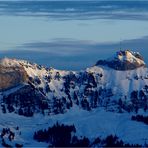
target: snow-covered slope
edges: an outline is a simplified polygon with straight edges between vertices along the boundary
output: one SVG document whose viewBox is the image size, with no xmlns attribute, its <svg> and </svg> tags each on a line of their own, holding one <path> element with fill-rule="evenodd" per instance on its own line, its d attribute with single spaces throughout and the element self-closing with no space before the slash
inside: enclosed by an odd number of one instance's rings
<svg viewBox="0 0 148 148">
<path fill-rule="evenodd" d="M 143 101 L 148 100 L 147 96 L 148 94 L 148 70 L 142 57 L 139 53 L 132 52 L 128 50 L 117 52 L 115 56 L 105 61 L 105 62 L 109 64 L 104 64 L 96 65 L 92 67 L 88 68 L 84 71 L 77 72 L 71 71 L 64 71 L 58 70 L 51 68 L 46 68 L 42 66 L 36 64 L 21 60 L 9 59 L 6 58 L 1 60 L 0 64 L 3 69 L 1 70 L 0 75 L 0 79 L 9 80 L 11 88 L 17 86 L 22 85 L 22 87 L 16 91 L 9 93 L 9 96 L 4 90 L 10 88 L 6 85 L 1 93 L 3 94 L 3 102 L 8 102 L 8 98 L 11 98 L 14 111 L 18 112 L 19 108 L 14 105 L 16 101 L 21 105 L 23 99 L 25 103 L 25 98 L 32 102 L 30 109 L 32 113 L 39 112 L 40 109 L 34 110 L 35 107 L 32 101 L 36 102 L 43 111 L 48 112 L 48 114 L 64 112 L 75 104 L 83 108 L 83 109 L 90 110 L 99 106 L 110 106 L 113 110 L 118 111 L 114 106 L 119 105 L 119 100 L 125 105 L 122 110 L 128 111 L 129 105 L 133 105 L 133 101 L 135 98 L 141 101 L 140 102 L 137 108 L 147 108 L 147 104 Z M 19 74 L 20 76 L 19 81 L 16 81 L 17 77 L 11 80 L 7 75 L 11 76 Z M 120 65 L 126 69 L 112 67 L 116 65 Z M 28 106 L 27 103 L 25 107 L 23 104 L 25 111 Z M 15 81 L 14 85 L 11 85 L 13 81 Z M 115 65 L 112 64 L 116 61 Z M 127 68 L 126 65 L 130 65 Z M 40 106 L 41 103 L 44 106 Z M 115 105 L 110 105 L 114 103 Z M 110 63 L 112 66 L 111 68 Z"/>
<path fill-rule="evenodd" d="M 0 110 L 2 118 L 7 117 L 12 122 L 11 126 L 6 119 L 0 121 L 1 127 L 5 127 L 3 122 L 7 122 L 8 126 L 11 127 L 17 124 L 23 129 L 24 135 L 18 135 L 18 139 L 26 146 L 30 146 L 35 143 L 31 140 L 28 144 L 23 141 L 27 141 L 28 130 L 32 133 L 37 129 L 53 124 L 58 120 L 61 122 L 75 124 L 78 131 L 78 135 L 86 136 L 90 138 L 94 138 L 97 136 L 106 136 L 109 134 L 115 134 L 127 143 L 135 143 L 144 144 L 144 138 L 148 137 L 146 126 L 139 123 L 136 123 L 130 120 L 131 116 L 139 111 L 146 115 L 148 111 L 148 70 L 142 56 L 138 53 L 128 50 L 117 52 L 113 57 L 106 60 L 99 60 L 96 65 L 79 72 L 71 71 L 57 70 L 53 68 L 48 68 L 22 60 L 11 59 L 5 58 L 0 60 L 0 104 L 1 102 Z M 22 118 L 25 122 L 22 127 L 21 123 Z M 141 131 L 141 134 L 139 138 L 134 136 L 135 134 L 139 135 Z M 15 118 L 17 118 L 18 123 L 14 122 Z M 13 113 L 14 118 L 9 116 Z M 136 129 L 141 127 L 141 130 L 134 130 Z M 112 123 L 108 124 L 108 119 Z M 88 129 L 91 124 L 92 128 Z M 31 123 L 35 123 L 31 127 Z M 124 131 L 125 128 L 129 130 Z"/>
<path fill-rule="evenodd" d="M 97 136 L 103 138 L 111 134 L 113 135 L 117 135 L 120 139 L 122 139 L 124 143 L 137 144 L 139 144 L 144 145 L 147 140 L 148 134 L 148 130 L 147 125 L 143 124 L 144 123 L 135 122 L 131 120 L 132 113 L 117 113 L 105 111 L 103 108 L 100 108 L 90 111 L 81 110 L 81 109 L 75 106 L 66 113 L 65 114 L 61 114 L 50 116 L 44 116 L 40 114 L 37 114 L 30 118 L 22 116 L 17 115 L 13 113 L 4 114 L 0 113 L 1 118 L 0 119 L 0 131 L 4 128 L 9 128 L 15 133 L 15 137 L 13 141 L 8 141 L 6 136 L 4 141 L 14 147 L 16 142 L 17 143 L 23 144 L 24 147 L 48 147 L 48 143 L 38 142 L 33 139 L 34 132 L 40 129 L 44 129 L 49 127 L 56 123 L 57 121 L 66 125 L 75 125 L 77 131 L 76 135 L 79 137 L 84 136 L 88 137 L 90 140 L 94 140 Z M 142 111 L 141 114 L 145 114 Z M 16 128 L 19 127 L 18 131 Z M 0 145 L 1 147 L 1 143 L 0 141 Z"/>
</svg>

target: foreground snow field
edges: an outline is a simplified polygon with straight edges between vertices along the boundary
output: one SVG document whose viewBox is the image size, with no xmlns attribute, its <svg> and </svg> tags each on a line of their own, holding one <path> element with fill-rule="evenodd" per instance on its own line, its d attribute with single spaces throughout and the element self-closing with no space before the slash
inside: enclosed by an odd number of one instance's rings
<svg viewBox="0 0 148 148">
<path fill-rule="evenodd" d="M 137 122 L 131 120 L 131 116 L 134 114 L 122 113 L 123 114 L 119 113 L 108 112 L 103 109 L 104 108 L 100 108 L 90 111 L 85 111 L 75 106 L 66 113 L 64 114 L 55 115 L 51 116 L 34 115 L 34 117 L 30 117 L 30 118 L 17 115 L 12 113 L 8 114 L 4 114 L 0 113 L 0 128 L 9 128 L 13 131 L 15 132 L 16 136 L 13 142 L 11 143 L 8 140 L 7 142 L 11 144 L 17 143 L 17 142 L 22 144 L 27 147 L 34 146 L 48 146 L 48 144 L 46 143 L 40 143 L 33 140 L 33 135 L 35 131 L 40 129 L 44 129 L 50 126 L 51 126 L 58 121 L 59 123 L 63 123 L 69 125 L 70 125 L 74 124 L 76 128 L 77 132 L 76 135 L 79 136 L 85 136 L 92 140 L 97 137 L 101 137 L 103 138 L 111 134 L 116 135 L 126 143 L 135 144 L 140 144 L 144 145 L 147 140 L 148 134 L 148 126 L 142 123 Z M 16 130 L 17 125 L 19 127 L 19 131 Z"/>
</svg>

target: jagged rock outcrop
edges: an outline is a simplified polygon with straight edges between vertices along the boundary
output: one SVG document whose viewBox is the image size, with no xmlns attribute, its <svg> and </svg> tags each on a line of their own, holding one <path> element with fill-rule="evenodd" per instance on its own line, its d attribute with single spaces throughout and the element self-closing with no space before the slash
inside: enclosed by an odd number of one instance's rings
<svg viewBox="0 0 148 148">
<path fill-rule="evenodd" d="M 26 72 L 23 67 L 24 66 L 22 66 L 15 62 L 17 61 L 13 60 L 12 60 L 5 58 L 6 59 L 1 59 L 0 62 L 0 90 L 5 90 L 16 86 L 25 82 L 27 82 L 28 77 Z"/>
<path fill-rule="evenodd" d="M 138 52 L 133 52 L 129 50 L 124 50 L 126 51 L 121 51 L 117 52 L 115 56 L 112 58 L 108 60 L 100 60 L 95 64 L 98 65 L 102 65 L 107 66 L 116 70 L 131 70 L 144 66 L 146 66 L 143 58 Z"/>
</svg>

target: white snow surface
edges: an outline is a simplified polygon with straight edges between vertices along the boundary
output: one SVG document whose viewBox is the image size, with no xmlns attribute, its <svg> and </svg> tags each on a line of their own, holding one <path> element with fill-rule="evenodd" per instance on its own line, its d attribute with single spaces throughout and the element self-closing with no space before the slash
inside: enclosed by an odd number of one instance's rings
<svg viewBox="0 0 148 148">
<path fill-rule="evenodd" d="M 87 69 L 87 71 L 95 74 L 96 75 L 101 73 L 105 76 L 101 79 L 99 79 L 100 86 L 101 85 L 102 85 L 106 88 L 113 88 L 114 90 L 114 94 L 117 96 L 121 96 L 121 97 L 126 95 L 129 96 L 132 90 L 133 92 L 133 90 L 137 91 L 141 90 L 145 85 L 148 85 L 148 81 L 147 77 L 148 73 L 148 69 L 145 67 L 141 67 L 134 70 L 118 71 L 107 67 L 101 66 L 94 66 L 92 67 Z M 134 78 L 137 77 L 138 79 L 138 80 Z"/>
<path fill-rule="evenodd" d="M 9 128 L 16 133 L 16 136 L 14 140 L 11 144 L 11 145 L 17 142 L 22 144 L 26 147 L 38 146 L 43 147 L 48 146 L 48 144 L 46 143 L 40 143 L 33 140 L 33 135 L 36 130 L 44 129 L 49 127 L 56 123 L 58 121 L 59 123 L 63 123 L 69 125 L 75 124 L 76 130 L 77 130 L 76 134 L 78 137 L 82 136 L 86 136 L 92 140 L 93 140 L 97 137 L 105 138 L 106 137 L 111 134 L 116 135 L 126 143 L 135 144 L 143 144 L 146 142 L 148 135 L 148 129 L 147 125 L 144 124 L 139 122 L 132 121 L 131 118 L 132 114 L 126 113 L 121 114 L 119 113 L 108 112 L 101 108 L 90 111 L 86 111 L 79 108 L 75 106 L 66 113 L 64 114 L 55 115 L 51 116 L 35 115 L 34 117 L 30 117 L 30 118 L 17 115 L 12 113 L 6 114 L 0 113 L 1 118 L 0 119 L 0 129 L 5 128 Z M 16 126 L 19 126 L 20 130 L 19 132 L 15 130 Z M 21 135 L 20 136 L 20 131 L 21 131 Z"/>
<path fill-rule="evenodd" d="M 138 53 L 134 52 L 130 51 L 131 50 L 126 50 L 125 53 L 125 55 L 124 55 L 118 53 L 123 53 L 121 52 L 117 53 L 117 55 L 116 55 L 119 60 L 123 62 L 123 61 L 127 61 L 131 63 L 135 63 L 136 62 L 140 65 L 145 64 L 146 63 L 142 60 L 136 57 L 135 54 L 140 54 L 137 52 Z"/>
<path fill-rule="evenodd" d="M 139 52 L 135 52 L 128 50 L 124 50 L 122 51 L 123 50 L 116 52 L 117 53 L 108 59 L 110 61 L 117 59 L 122 62 L 127 61 L 134 64 L 137 63 L 140 65 L 145 65 L 145 64 L 144 60 L 137 57 L 136 55 L 137 55 L 141 56 Z"/>
<path fill-rule="evenodd" d="M 20 66 L 19 62 L 15 59 L 11 59 L 4 57 L 6 58 L 0 59 L 0 66 L 11 67 L 16 67 Z"/>
</svg>

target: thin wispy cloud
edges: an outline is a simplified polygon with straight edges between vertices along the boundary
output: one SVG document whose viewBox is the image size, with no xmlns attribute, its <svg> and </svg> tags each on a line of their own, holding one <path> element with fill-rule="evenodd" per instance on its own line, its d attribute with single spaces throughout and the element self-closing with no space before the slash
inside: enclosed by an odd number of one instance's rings
<svg viewBox="0 0 148 148">
<path fill-rule="evenodd" d="M 61 20 L 68 19 L 72 20 L 73 19 L 133 19 L 148 20 L 148 1 L 136 1 L 136 4 L 132 1 L 80 1 L 51 1 L 4 1 L 0 1 L 0 15 L 5 15 L 24 16 L 45 17 L 49 19 L 57 19 Z"/>
</svg>

